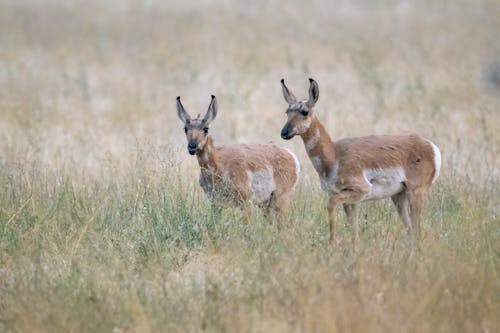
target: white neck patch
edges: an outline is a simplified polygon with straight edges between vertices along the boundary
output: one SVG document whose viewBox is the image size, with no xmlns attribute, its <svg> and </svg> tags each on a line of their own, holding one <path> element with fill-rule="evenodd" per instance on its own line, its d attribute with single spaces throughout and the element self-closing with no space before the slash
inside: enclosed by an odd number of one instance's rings
<svg viewBox="0 0 500 333">
<path fill-rule="evenodd" d="M 320 139 L 320 136 L 319 129 L 316 129 L 316 131 L 313 137 L 310 138 L 305 144 L 306 151 L 309 152 L 314 149 L 317 145 Z"/>
</svg>

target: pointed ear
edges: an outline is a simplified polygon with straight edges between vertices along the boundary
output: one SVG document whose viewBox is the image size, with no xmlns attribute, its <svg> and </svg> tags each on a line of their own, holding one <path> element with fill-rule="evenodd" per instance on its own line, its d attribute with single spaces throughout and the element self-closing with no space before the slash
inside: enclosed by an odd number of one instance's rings
<svg viewBox="0 0 500 333">
<path fill-rule="evenodd" d="M 217 109 L 218 109 L 216 97 L 213 95 L 211 95 L 211 101 L 206 114 L 202 122 L 203 122 L 204 125 L 207 126 L 214 120 L 217 114 Z"/>
<path fill-rule="evenodd" d="M 311 78 L 309 78 L 310 83 L 309 94 L 309 98 L 307 103 L 309 107 L 313 107 L 315 105 L 319 98 L 319 87 L 317 82 Z"/>
<path fill-rule="evenodd" d="M 185 123 L 188 123 L 190 120 L 191 119 L 189 115 L 185 110 L 180 100 L 180 96 L 179 95 L 176 99 L 176 105 L 178 117 Z"/>
<path fill-rule="evenodd" d="M 284 79 L 281 79 L 281 83 L 282 87 L 283 95 L 286 102 L 291 105 L 292 104 L 296 103 L 297 101 L 296 97 L 292 94 L 286 86 L 284 82 Z"/>
</svg>

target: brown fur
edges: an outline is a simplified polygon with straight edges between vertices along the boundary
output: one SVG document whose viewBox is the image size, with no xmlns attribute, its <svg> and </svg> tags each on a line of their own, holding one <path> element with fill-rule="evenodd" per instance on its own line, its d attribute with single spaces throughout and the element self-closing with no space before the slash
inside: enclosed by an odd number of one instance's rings
<svg viewBox="0 0 500 333">
<path fill-rule="evenodd" d="M 272 197 L 263 202 L 254 202 L 264 206 L 270 206 L 275 210 L 280 211 L 285 207 L 275 206 L 279 203 L 284 203 L 285 199 L 282 196 L 287 196 L 292 192 L 293 188 L 297 181 L 297 176 L 295 168 L 295 161 L 288 151 L 271 144 L 253 144 L 227 145 L 219 147 L 214 147 L 212 138 L 209 136 L 208 141 L 203 150 L 197 153 L 198 160 L 202 173 L 200 177 L 200 182 L 213 182 L 213 186 L 216 192 L 219 187 L 219 194 L 223 192 L 222 188 L 227 185 L 230 185 L 230 193 L 226 199 L 237 205 L 243 205 L 251 200 L 250 193 L 250 189 L 248 185 L 248 171 L 255 172 L 269 167 L 272 168 L 274 181 L 276 185 L 276 189 Z M 225 184 L 229 178 L 232 184 Z M 210 197 L 217 193 L 207 193 Z"/>
<path fill-rule="evenodd" d="M 179 99 L 177 105 L 179 116 L 185 125 L 188 142 L 192 142 L 197 144 L 196 154 L 201 171 L 200 178 L 200 184 L 211 201 L 220 205 L 233 205 L 245 208 L 249 203 L 254 203 L 265 209 L 266 214 L 271 211 L 280 214 L 287 206 L 297 180 L 297 166 L 294 158 L 289 151 L 271 144 L 235 144 L 216 147 L 210 135 L 204 130 L 215 117 L 217 110 L 215 97 L 213 97 L 212 102 L 204 119 L 192 119 L 185 112 Z M 264 174 L 265 177 L 269 171 L 272 175 L 272 181 L 274 187 L 271 193 L 255 197 L 255 189 L 250 186 L 249 174 L 254 175 Z M 265 181 L 260 188 L 267 189 Z"/>
<path fill-rule="evenodd" d="M 357 242 L 358 235 L 357 216 L 357 204 L 363 201 L 373 199 L 369 194 L 371 186 L 364 173 L 368 171 L 389 170 L 393 168 L 404 170 L 405 179 L 401 181 L 400 187 L 396 184 L 397 191 L 391 197 L 404 223 L 408 226 L 413 239 L 414 235 L 418 236 L 420 232 L 420 218 L 425 197 L 432 184 L 433 178 L 436 172 L 434 151 L 430 142 L 413 133 L 394 135 L 376 135 L 344 138 L 334 142 L 314 114 L 314 106 L 319 96 L 319 89 L 317 83 L 310 78 L 309 100 L 298 101 L 282 81 L 283 94 L 289 105 L 287 112 L 288 119 L 282 131 L 282 137 L 287 140 L 298 134 L 302 137 L 308 154 L 329 196 L 328 209 L 330 224 L 330 241 L 335 242 L 335 232 L 334 209 L 336 205 L 343 204 L 348 221 L 352 224 L 354 230 L 353 243 Z M 397 171 L 392 171 L 397 175 Z"/>
</svg>

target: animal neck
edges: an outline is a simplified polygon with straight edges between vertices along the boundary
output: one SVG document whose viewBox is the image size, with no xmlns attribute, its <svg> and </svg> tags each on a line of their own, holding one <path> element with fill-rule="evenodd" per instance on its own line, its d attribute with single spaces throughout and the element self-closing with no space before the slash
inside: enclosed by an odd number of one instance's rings
<svg viewBox="0 0 500 333">
<path fill-rule="evenodd" d="M 202 170 L 205 169 L 217 173 L 220 169 L 218 160 L 219 160 L 218 156 L 218 152 L 213 143 L 213 140 L 211 136 L 207 136 L 207 141 L 203 148 L 197 152 L 197 156 L 199 165 Z"/>
<path fill-rule="evenodd" d="M 307 131 L 301 135 L 305 145 L 306 151 L 313 164 L 313 165 L 320 176 L 326 176 L 334 166 L 336 160 L 334 143 L 319 120 L 314 115 Z"/>
</svg>

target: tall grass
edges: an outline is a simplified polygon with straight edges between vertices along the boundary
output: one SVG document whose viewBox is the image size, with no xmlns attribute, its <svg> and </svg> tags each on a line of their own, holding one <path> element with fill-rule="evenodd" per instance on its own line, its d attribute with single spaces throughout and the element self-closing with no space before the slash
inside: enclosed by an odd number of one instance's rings
<svg viewBox="0 0 500 333">
<path fill-rule="evenodd" d="M 32 171 L 3 168 L 1 179 L 3 184 L 0 241 L 2 266 L 1 275 L 1 324 L 4 330 L 29 331 L 149 331 L 232 331 L 236 330 L 271 331 L 494 331 L 498 330 L 499 246 L 499 230 L 495 212 L 499 184 L 485 185 L 469 194 L 476 200 L 474 205 L 457 193 L 461 185 L 440 185 L 434 191 L 425 216 L 425 235 L 415 256 L 408 257 L 406 231 L 389 203 L 368 204 L 361 210 L 362 246 L 357 252 L 350 247 L 350 228 L 340 227 L 340 247 L 332 248 L 328 245 L 327 226 L 322 194 L 305 186 L 300 189 L 284 226 L 280 229 L 268 224 L 257 210 L 250 224 L 237 209 L 213 211 L 206 199 L 192 183 L 188 187 L 174 175 L 163 176 L 142 174 L 141 168 L 121 179 L 97 182 L 83 181 L 79 186 L 63 174 L 40 174 L 36 165 Z"/>
<path fill-rule="evenodd" d="M 447 2 L 418 1 L 316 1 L 309 2 L 167 1 L 0 1 L 0 244 L 0 331 L 184 332 L 189 331 L 330 332 L 500 332 L 500 212 L 499 95 L 483 74 L 498 55 L 500 4 L 490 0 Z M 333 137 L 413 130 L 434 141 L 443 151 L 443 172 L 429 199 L 424 218 L 424 235 L 414 256 L 409 256 L 406 231 L 389 201 L 367 203 L 360 211 L 361 245 L 356 251 L 351 246 L 351 231 L 340 209 L 337 213 L 340 244 L 334 248 L 329 245 L 325 198 L 300 141 L 279 142 L 279 131 L 285 120 L 279 79 L 284 76 L 295 94 L 305 97 L 309 75 L 321 84 L 317 114 Z M 217 143 L 274 141 L 297 152 L 303 169 L 297 191 L 281 228 L 269 224 L 258 209 L 253 210 L 250 220 L 238 209 L 213 209 L 197 183 L 198 171 L 195 159 L 185 153 L 185 139 L 174 109 L 174 97 L 181 94 L 189 113 L 205 113 L 211 93 L 218 95 L 221 111 L 211 130 Z"/>
</svg>

